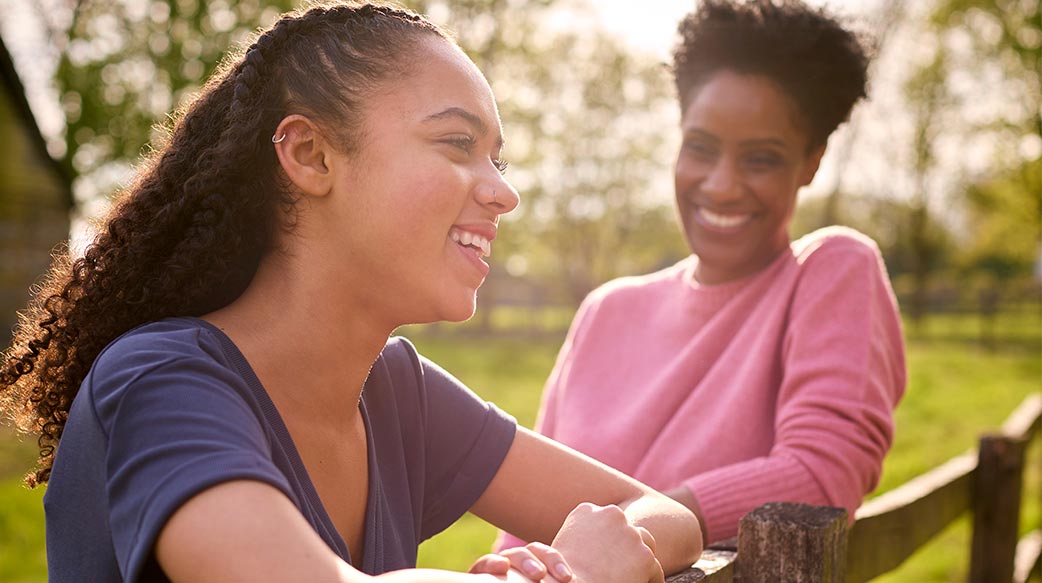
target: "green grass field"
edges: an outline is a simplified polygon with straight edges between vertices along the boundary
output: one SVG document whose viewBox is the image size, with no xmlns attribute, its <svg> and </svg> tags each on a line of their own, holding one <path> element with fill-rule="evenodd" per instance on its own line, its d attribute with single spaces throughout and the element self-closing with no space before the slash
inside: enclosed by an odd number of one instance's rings
<svg viewBox="0 0 1042 583">
<path fill-rule="evenodd" d="M 896 444 L 887 460 L 878 493 L 890 489 L 974 446 L 979 432 L 996 428 L 1025 396 L 1042 388 L 1042 315 L 1037 305 L 999 316 L 995 350 L 984 350 L 976 343 L 978 324 L 973 317 L 933 316 L 920 329 L 908 332 L 909 389 L 897 412 Z M 419 328 L 404 331 L 423 352 L 486 397 L 517 417 L 522 425 L 533 425 L 543 384 L 564 333 L 520 339 L 435 335 Z M 32 458 L 32 445 L 0 437 L 0 581 L 42 581 L 46 579 L 43 545 L 42 491 L 29 492 L 20 486 L 20 476 Z M 897 571 L 876 580 L 880 583 L 920 583 L 965 581 L 969 530 L 964 519 L 923 549 Z M 465 569 L 475 557 L 488 551 L 496 531 L 470 514 L 448 530 L 420 546 L 420 566 Z M 1037 443 L 1030 452 L 1022 530 L 1038 528 L 1042 522 L 1038 493 L 1042 487 L 1042 453 Z"/>
</svg>

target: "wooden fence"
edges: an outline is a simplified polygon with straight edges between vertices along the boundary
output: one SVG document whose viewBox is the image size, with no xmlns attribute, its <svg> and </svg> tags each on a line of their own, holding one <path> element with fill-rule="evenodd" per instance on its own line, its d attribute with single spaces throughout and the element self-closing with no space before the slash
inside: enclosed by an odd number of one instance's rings
<svg viewBox="0 0 1042 583">
<path fill-rule="evenodd" d="M 853 525 L 849 526 L 845 509 L 786 503 L 769 503 L 749 513 L 740 521 L 738 537 L 709 547 L 694 568 L 667 578 L 667 583 L 861 583 L 891 571 L 961 515 L 971 511 L 973 518 L 969 579 L 971 583 L 1022 583 L 1039 579 L 1042 550 L 1042 531 L 1036 530 L 1017 541 L 1026 447 L 1039 434 L 1042 423 L 1042 393 L 1029 396 L 1010 416 L 998 433 L 982 435 L 977 452 L 966 453 L 868 502 L 857 510 Z"/>
</svg>

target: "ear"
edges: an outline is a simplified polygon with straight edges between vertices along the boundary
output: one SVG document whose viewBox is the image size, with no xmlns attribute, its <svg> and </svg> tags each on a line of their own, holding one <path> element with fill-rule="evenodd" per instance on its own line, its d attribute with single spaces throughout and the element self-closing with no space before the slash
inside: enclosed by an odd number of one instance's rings
<svg viewBox="0 0 1042 583">
<path fill-rule="evenodd" d="M 800 187 L 806 186 L 810 184 L 815 176 L 826 148 L 826 143 L 814 148 L 807 153 L 804 162 L 804 166 L 803 173 L 800 180 Z"/>
<path fill-rule="evenodd" d="M 304 196 L 323 197 L 331 191 L 334 180 L 331 161 L 332 145 L 323 136 L 316 125 L 304 115 L 294 114 L 283 119 L 272 136 L 272 140 L 280 165 L 289 179 Z"/>
</svg>

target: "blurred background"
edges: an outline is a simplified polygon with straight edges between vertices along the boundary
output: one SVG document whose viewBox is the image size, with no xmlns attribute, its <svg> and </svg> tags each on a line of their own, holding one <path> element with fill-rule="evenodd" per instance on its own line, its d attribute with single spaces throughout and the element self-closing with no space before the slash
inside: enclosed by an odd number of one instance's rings
<svg viewBox="0 0 1042 583">
<path fill-rule="evenodd" d="M 878 492 L 885 491 L 975 445 L 978 433 L 997 426 L 1026 394 L 1042 389 L 1042 15 L 1038 0 L 836 0 L 826 5 L 871 39 L 876 49 L 870 97 L 832 138 L 818 178 L 802 193 L 792 236 L 829 224 L 849 224 L 878 240 L 902 308 L 909 345 L 909 390 L 898 411 L 898 434 Z M 417 0 L 402 3 L 449 27 L 488 78 L 497 96 L 506 133 L 508 177 L 522 194 L 522 204 L 504 220 L 475 318 L 463 324 L 441 324 L 401 329 L 424 352 L 531 427 L 542 387 L 574 311 L 586 293 L 612 277 L 648 272 L 673 263 L 688 254 L 672 209 L 672 166 L 679 141 L 679 113 L 667 65 L 677 22 L 696 0 L 600 1 L 567 0 Z M 0 329 L 6 335 L 57 244 L 66 241 L 79 250 L 174 110 L 206 80 L 226 51 L 297 3 L 289 0 L 0 0 Z M 45 581 L 41 489 L 27 492 L 20 483 L 35 454 L 33 439 L 0 432 L 0 581 Z M 964 581 L 968 529 L 963 520 L 884 581 Z M 495 530 L 471 516 L 421 547 L 421 565 L 464 569 L 490 546 Z M 1024 530 L 1039 527 L 1039 501 L 1028 499 L 1021 524 Z M 1038 492 L 1042 466 L 1031 463 L 1028 490 Z"/>
</svg>

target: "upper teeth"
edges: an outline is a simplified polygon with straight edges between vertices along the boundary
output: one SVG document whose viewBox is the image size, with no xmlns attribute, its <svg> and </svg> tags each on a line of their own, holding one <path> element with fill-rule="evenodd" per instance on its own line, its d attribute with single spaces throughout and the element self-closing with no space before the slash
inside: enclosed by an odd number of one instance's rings
<svg viewBox="0 0 1042 583">
<path fill-rule="evenodd" d="M 727 215 L 715 213 L 704 208 L 700 208 L 699 210 L 702 217 L 711 225 L 725 228 L 739 225 L 747 221 L 752 216 L 748 214 L 732 215 Z"/>
<path fill-rule="evenodd" d="M 470 245 L 479 248 L 482 256 L 486 257 L 490 256 L 490 241 L 484 237 L 475 233 L 453 229 L 450 234 L 452 240 L 466 246 Z"/>
</svg>

